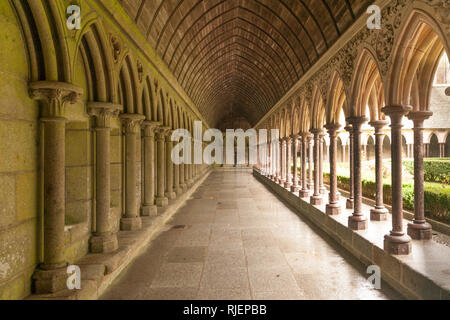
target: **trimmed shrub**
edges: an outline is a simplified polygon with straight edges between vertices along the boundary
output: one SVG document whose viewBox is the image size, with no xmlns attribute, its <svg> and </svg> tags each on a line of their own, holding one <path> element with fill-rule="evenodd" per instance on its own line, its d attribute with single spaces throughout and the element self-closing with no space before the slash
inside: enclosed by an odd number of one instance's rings
<svg viewBox="0 0 450 320">
<path fill-rule="evenodd" d="M 424 175 L 425 181 L 432 182 L 436 182 L 446 184 L 450 184 L 450 159 L 446 158 L 447 159 L 436 158 L 434 159 L 424 159 Z M 412 175 L 414 174 L 414 161 L 410 160 L 404 160 L 403 164 L 407 171 Z"/>
<path fill-rule="evenodd" d="M 426 183 L 424 192 L 425 216 L 449 224 L 450 224 L 450 187 L 447 185 L 435 183 Z M 414 186 L 411 184 L 404 184 L 402 188 L 404 208 L 411 211 L 414 211 Z M 362 181 L 362 188 L 363 196 L 374 200 L 376 196 L 376 183 L 372 181 L 363 180 Z M 385 204 L 392 205 L 392 192 L 391 185 L 387 184 L 383 184 L 383 196 Z M 350 190 L 350 180 L 348 177 L 338 176 L 338 188 L 345 190 Z M 324 173 L 324 182 L 329 184 L 329 173 Z"/>
</svg>

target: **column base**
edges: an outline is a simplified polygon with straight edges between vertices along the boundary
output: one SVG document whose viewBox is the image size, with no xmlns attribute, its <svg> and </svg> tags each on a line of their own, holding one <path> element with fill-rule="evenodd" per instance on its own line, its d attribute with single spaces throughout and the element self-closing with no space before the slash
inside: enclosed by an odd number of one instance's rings
<svg viewBox="0 0 450 320">
<path fill-rule="evenodd" d="M 116 233 L 111 235 L 93 235 L 90 240 L 90 252 L 93 253 L 110 253 L 116 251 L 118 248 L 118 241 Z"/>
<path fill-rule="evenodd" d="M 414 240 L 431 240 L 432 238 L 432 227 L 430 224 L 426 223 L 420 223 L 422 224 L 416 223 L 412 223 L 408 224 L 407 234 Z"/>
<path fill-rule="evenodd" d="M 136 217 L 132 218 L 122 218 L 120 222 L 122 232 L 123 231 L 133 231 L 140 230 L 142 227 L 142 221 L 140 217 Z"/>
<path fill-rule="evenodd" d="M 170 200 L 175 200 L 177 196 L 175 192 L 171 191 L 173 192 L 166 192 L 165 196 Z"/>
<path fill-rule="evenodd" d="M 339 204 L 337 203 L 333 204 L 331 203 L 326 205 L 326 214 L 329 215 L 337 215 L 341 214 L 341 208 Z"/>
<path fill-rule="evenodd" d="M 68 276 L 67 271 L 67 266 L 51 270 L 45 270 L 40 267 L 34 273 L 32 277 L 34 292 L 36 294 L 51 294 L 59 292 L 67 289 L 67 280 Z"/>
<path fill-rule="evenodd" d="M 387 215 L 389 211 L 386 208 L 382 207 L 376 207 L 370 210 L 370 220 L 373 221 L 387 221 Z"/>
<path fill-rule="evenodd" d="M 156 205 L 159 207 L 164 207 L 168 205 L 169 203 L 169 199 L 165 197 L 160 197 L 156 199 Z"/>
<path fill-rule="evenodd" d="M 363 216 L 350 216 L 348 219 L 348 227 L 352 230 L 357 231 L 362 230 L 366 230 L 368 226 L 368 222 L 366 218 Z"/>
<path fill-rule="evenodd" d="M 336 200 L 339 201 L 340 201 L 342 195 L 341 194 L 338 190 L 336 193 Z"/>
<path fill-rule="evenodd" d="M 290 188 L 291 192 L 295 192 L 293 193 L 299 192 L 301 187 L 298 185 L 292 185 Z"/>
<path fill-rule="evenodd" d="M 309 183 L 307 184 L 309 189 L 312 190 L 314 190 L 314 183 Z"/>
<path fill-rule="evenodd" d="M 317 206 L 322 204 L 323 202 L 323 200 L 321 196 L 319 194 L 318 196 L 314 195 L 312 197 L 311 195 L 310 202 L 311 205 L 315 205 Z"/>
<path fill-rule="evenodd" d="M 285 182 L 284 185 L 285 188 L 290 189 L 290 187 L 293 185 L 291 183 L 287 182 Z"/>
<path fill-rule="evenodd" d="M 354 201 L 351 199 L 347 199 L 346 204 L 346 208 L 349 209 L 353 209 L 354 207 Z"/>
<path fill-rule="evenodd" d="M 182 188 L 180 187 L 176 189 L 175 192 L 177 197 L 181 196 L 184 192 Z"/>
<path fill-rule="evenodd" d="M 286 181 L 283 179 L 279 179 L 278 182 L 281 186 L 285 186 L 284 185 Z"/>
<path fill-rule="evenodd" d="M 183 193 L 187 191 L 187 185 L 183 183 L 184 184 L 180 184 L 181 193 L 182 191 Z"/>
<path fill-rule="evenodd" d="M 193 185 L 194 183 L 195 182 L 191 179 L 187 181 L 187 186 L 189 187 Z"/>
<path fill-rule="evenodd" d="M 299 197 L 302 198 L 306 198 L 310 196 L 310 191 L 308 190 L 300 190 L 299 193 Z"/>
<path fill-rule="evenodd" d="M 384 240 L 384 250 L 388 253 L 394 255 L 409 255 L 411 252 L 412 247 L 411 242 L 411 238 L 407 235 L 396 236 L 394 235 L 385 235 Z"/>
<path fill-rule="evenodd" d="M 141 209 L 141 216 L 157 216 L 157 207 L 154 205 L 143 205 Z"/>
<path fill-rule="evenodd" d="M 328 191 L 326 187 L 322 186 L 320 189 L 320 194 L 324 195 L 327 194 Z"/>
</svg>

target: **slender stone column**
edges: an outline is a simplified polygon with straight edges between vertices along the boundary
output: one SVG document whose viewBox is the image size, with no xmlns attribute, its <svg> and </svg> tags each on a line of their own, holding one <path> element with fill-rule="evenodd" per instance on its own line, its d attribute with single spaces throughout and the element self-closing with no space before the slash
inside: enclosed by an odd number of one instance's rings
<svg viewBox="0 0 450 320">
<path fill-rule="evenodd" d="M 311 132 L 314 136 L 314 150 L 313 148 L 314 154 L 314 192 L 310 199 L 310 203 L 313 205 L 321 205 L 322 203 L 322 197 L 320 193 L 320 171 L 319 167 L 320 147 L 320 135 L 323 131 L 320 129 L 312 129 Z"/>
<path fill-rule="evenodd" d="M 173 164 L 174 168 L 174 191 L 177 197 L 183 194 L 182 188 L 180 186 L 180 167 L 182 166 L 175 164 Z M 204 169 L 202 167 L 202 173 Z"/>
<path fill-rule="evenodd" d="M 349 191 L 350 195 L 346 202 L 346 208 L 349 209 L 353 209 L 354 207 L 354 149 L 353 127 L 350 125 L 344 128 L 348 133 L 349 131 L 349 156 L 350 178 L 350 189 Z M 345 146 L 344 148 L 344 152 L 343 156 L 345 159 Z"/>
<path fill-rule="evenodd" d="M 290 188 L 292 185 L 292 171 L 291 167 L 292 161 L 292 139 L 291 137 L 287 137 L 286 140 L 286 163 L 286 180 L 284 186 L 286 188 Z"/>
<path fill-rule="evenodd" d="M 368 120 L 364 117 L 355 117 L 347 119 L 353 128 L 353 175 L 354 197 L 354 210 L 353 215 L 349 217 L 348 222 L 348 227 L 353 230 L 363 230 L 367 229 L 368 222 L 366 218 L 362 212 L 362 188 L 361 167 L 362 163 L 361 154 L 361 128 L 363 124 Z"/>
<path fill-rule="evenodd" d="M 286 140 L 287 139 L 283 138 L 281 144 L 281 161 L 280 166 L 281 172 L 280 185 L 284 186 L 284 184 L 286 181 Z"/>
<path fill-rule="evenodd" d="M 375 167 L 376 175 L 376 204 L 374 208 L 370 212 L 371 221 L 386 221 L 388 211 L 385 207 L 383 201 L 384 201 L 383 196 L 383 142 L 385 135 L 383 129 L 388 123 L 389 121 L 379 120 L 377 121 L 373 121 L 368 124 L 375 128 L 375 157 L 376 169 Z"/>
<path fill-rule="evenodd" d="M 111 135 L 110 120 L 113 117 L 117 117 L 121 106 L 108 103 L 97 102 L 88 104 L 88 113 L 95 118 L 96 125 L 95 129 L 96 135 L 96 197 L 95 206 L 96 204 L 95 219 L 95 231 L 90 240 L 90 251 L 93 253 L 109 253 L 115 251 L 118 247 L 117 235 L 112 226 L 110 210 L 110 153 L 110 133 Z"/>
<path fill-rule="evenodd" d="M 293 160 L 294 161 L 293 166 L 294 170 L 293 175 L 293 184 L 291 187 L 291 192 L 295 192 L 293 193 L 299 192 L 300 188 L 299 184 L 298 169 L 297 159 L 298 151 L 299 137 L 298 135 L 294 135 L 290 138 L 292 138 L 293 142 L 294 155 Z"/>
<path fill-rule="evenodd" d="M 381 111 L 391 118 L 391 146 L 392 168 L 391 172 L 392 176 L 392 222 L 393 228 L 389 235 L 385 235 L 384 242 L 384 248 L 389 254 L 406 255 L 411 252 L 411 238 L 403 232 L 403 210 L 402 187 L 402 126 L 403 128 L 402 122 L 403 116 L 409 113 L 413 109 L 409 106 L 395 105 L 383 108 Z"/>
<path fill-rule="evenodd" d="M 424 210 L 424 167 L 423 160 L 424 156 L 423 151 L 423 127 L 424 121 L 433 115 L 433 113 L 429 111 L 413 111 L 409 113 L 408 118 L 414 122 L 414 190 L 415 212 L 413 223 L 408 224 L 407 234 L 413 239 L 418 240 L 428 240 L 432 239 L 432 226 L 426 222 Z"/>
<path fill-rule="evenodd" d="M 308 151 L 308 144 L 309 134 L 307 133 L 303 133 L 302 136 L 302 163 L 301 167 L 302 173 L 302 190 L 300 190 L 299 194 L 300 198 L 305 198 L 309 197 L 310 193 L 308 186 L 307 177 L 306 163 L 306 159 Z"/>
<path fill-rule="evenodd" d="M 159 207 L 163 207 L 168 205 L 168 199 L 165 195 L 166 172 L 165 167 L 166 166 L 165 159 L 166 154 L 165 153 L 165 140 L 166 132 L 171 129 L 167 127 L 158 127 L 156 130 L 157 152 L 157 190 L 156 205 Z"/>
<path fill-rule="evenodd" d="M 141 209 L 141 216 L 157 216 L 157 208 L 155 204 L 155 169 L 156 165 L 155 160 L 155 131 L 157 127 L 161 125 L 159 122 L 145 121 L 142 123 L 143 129 L 144 153 L 144 182 L 143 203 Z"/>
<path fill-rule="evenodd" d="M 166 133 L 166 138 L 165 136 L 166 142 L 166 169 L 166 186 L 165 195 L 168 199 L 172 200 L 176 199 L 176 194 L 174 191 L 174 165 L 172 161 L 172 155 L 173 143 L 171 139 L 171 138 L 173 131 L 169 129 Z"/>
<path fill-rule="evenodd" d="M 44 198 L 43 207 L 44 211 L 43 224 L 43 260 L 36 270 L 32 278 L 36 294 L 54 293 L 66 289 L 66 282 L 67 276 L 66 271 L 67 263 L 64 256 L 65 248 L 64 238 L 65 214 L 65 130 L 66 122 L 65 113 L 66 103 L 74 104 L 79 100 L 83 93 L 82 89 L 67 83 L 42 81 L 30 83 L 30 98 L 41 101 L 41 124 L 44 136 L 42 145 L 43 151 L 43 186 Z"/>
<path fill-rule="evenodd" d="M 136 195 L 137 189 L 137 167 L 136 163 L 137 141 L 137 134 L 141 127 L 140 127 L 146 116 L 135 114 L 121 114 L 120 117 L 123 124 L 123 130 L 125 137 L 126 158 L 125 159 L 125 210 L 124 215 L 121 220 L 121 230 L 128 231 L 139 230 L 143 225 L 138 213 L 138 207 Z"/>
<path fill-rule="evenodd" d="M 326 213 L 330 215 L 337 215 L 341 213 L 341 208 L 339 204 L 339 199 L 337 195 L 337 170 L 336 172 L 337 156 L 336 152 L 337 146 L 337 132 L 341 125 L 333 123 L 334 124 L 329 124 L 325 127 L 328 131 L 330 139 L 329 157 L 330 165 L 330 185 L 329 202 L 326 206 Z"/>
<path fill-rule="evenodd" d="M 327 192 L 327 190 L 324 184 L 323 173 L 324 152 L 324 138 L 326 135 L 323 131 L 322 129 L 320 135 L 319 133 L 320 140 L 319 159 L 319 170 L 320 194 L 325 195 Z"/>
<path fill-rule="evenodd" d="M 312 190 L 314 189 L 313 174 L 313 168 L 314 148 L 314 140 L 312 135 L 308 135 L 308 150 L 309 154 L 308 156 L 309 160 L 309 164 L 308 169 L 309 169 L 308 174 L 308 187 L 311 191 Z"/>
</svg>

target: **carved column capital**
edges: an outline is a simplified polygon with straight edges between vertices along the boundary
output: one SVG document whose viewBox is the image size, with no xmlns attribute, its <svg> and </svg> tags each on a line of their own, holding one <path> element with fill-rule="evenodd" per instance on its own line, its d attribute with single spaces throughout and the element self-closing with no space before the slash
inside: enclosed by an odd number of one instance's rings
<svg viewBox="0 0 450 320">
<path fill-rule="evenodd" d="M 83 89 L 68 83 L 53 81 L 40 81 L 36 82 L 29 83 L 29 93 L 31 98 L 42 102 L 41 118 L 65 118 L 65 108 L 66 102 L 73 104 L 78 102 L 83 94 Z"/>
<path fill-rule="evenodd" d="M 158 127 L 162 125 L 161 124 L 160 122 L 148 121 L 143 121 L 142 126 L 144 137 L 153 137 L 155 136 L 155 132 Z"/>
<path fill-rule="evenodd" d="M 134 134 L 138 133 L 138 129 L 139 130 L 142 123 L 145 119 L 145 116 L 137 114 L 122 114 L 121 113 L 120 118 L 123 124 L 123 130 L 124 134 Z"/>
<path fill-rule="evenodd" d="M 166 127 L 160 126 L 155 129 L 156 139 L 160 141 L 165 141 L 165 136 L 166 136 L 168 131 L 172 129 L 170 127 Z"/>
<path fill-rule="evenodd" d="M 424 121 L 431 117 L 433 114 L 433 112 L 429 111 L 411 111 L 408 115 L 407 117 L 414 122 L 414 129 L 423 129 L 423 125 Z"/>
<path fill-rule="evenodd" d="M 382 134 L 380 135 L 384 135 L 383 131 L 382 131 L 384 127 L 388 125 L 389 123 L 388 121 L 384 120 L 378 120 L 376 121 L 372 121 L 368 123 L 371 126 L 375 129 L 375 134 L 377 135 Z"/>
<path fill-rule="evenodd" d="M 407 115 L 412 109 L 412 107 L 407 105 L 391 105 L 393 106 L 388 106 L 384 107 L 381 111 L 385 114 L 391 118 L 391 127 L 398 126 L 402 127 L 402 120 L 403 116 Z"/>
<path fill-rule="evenodd" d="M 351 117 L 345 120 L 352 125 L 353 132 L 358 132 L 360 131 L 363 124 L 369 120 L 366 117 L 362 116 L 360 117 Z"/>
<path fill-rule="evenodd" d="M 89 115 L 95 117 L 96 121 L 96 128 L 110 128 L 110 122 L 111 118 L 118 117 L 121 107 L 123 106 L 115 104 L 102 102 L 90 102 L 87 107 Z"/>
<path fill-rule="evenodd" d="M 341 125 L 337 123 L 329 123 L 331 124 L 327 124 L 325 127 L 327 130 L 330 136 L 336 136 L 336 135 L 338 131 L 341 127 Z"/>
</svg>

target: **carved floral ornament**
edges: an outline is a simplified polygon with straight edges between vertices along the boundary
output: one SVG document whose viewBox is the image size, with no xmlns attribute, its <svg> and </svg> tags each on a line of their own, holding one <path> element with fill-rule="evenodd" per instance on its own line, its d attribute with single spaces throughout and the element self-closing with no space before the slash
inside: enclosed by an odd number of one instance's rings
<svg viewBox="0 0 450 320">
<path fill-rule="evenodd" d="M 66 103 L 74 104 L 79 101 L 83 94 L 83 89 L 68 83 L 52 81 L 40 81 L 38 82 L 34 82 L 29 85 L 29 94 L 32 99 L 41 101 L 42 103 L 41 117 L 48 118 L 65 118 L 65 109 Z"/>
<path fill-rule="evenodd" d="M 110 128 L 110 120 L 118 116 L 122 107 L 121 105 L 112 104 L 110 103 L 93 102 L 88 104 L 88 114 L 96 118 L 96 122 L 97 128 Z"/>
<path fill-rule="evenodd" d="M 145 119 L 145 116 L 137 114 L 122 114 L 121 113 L 120 118 L 122 121 L 124 134 L 137 134 L 141 127 L 141 125 Z"/>
</svg>

